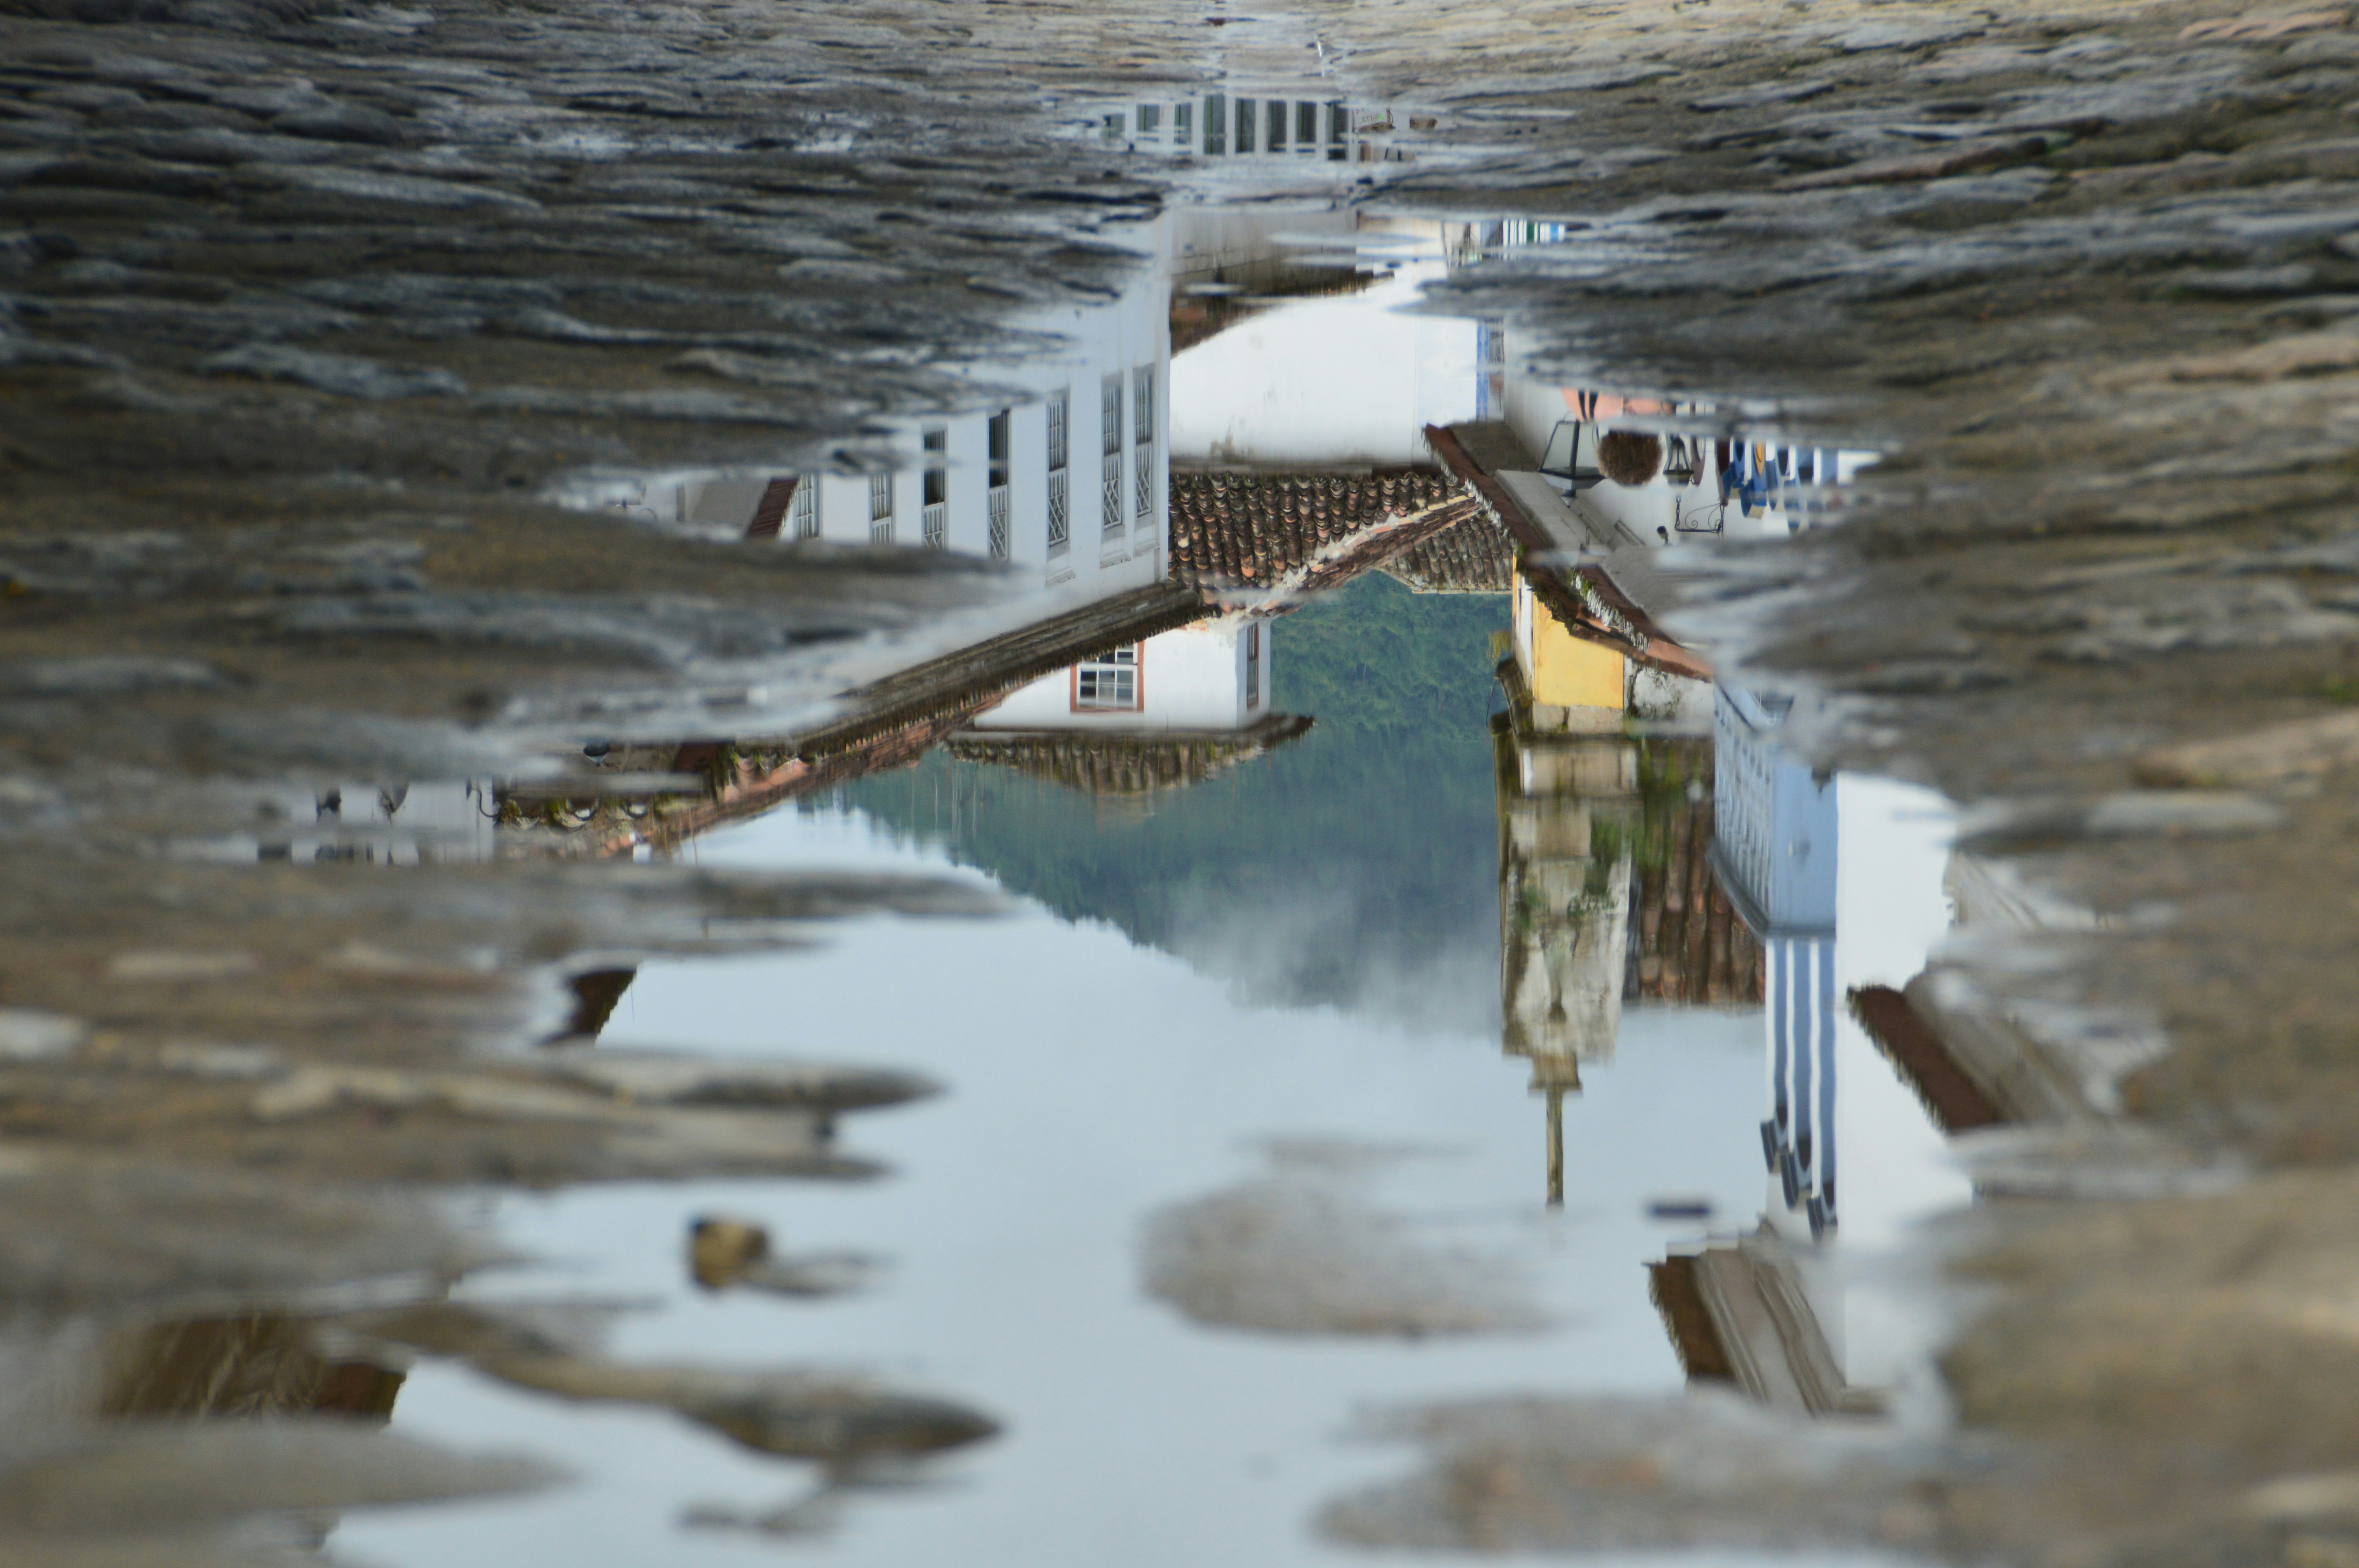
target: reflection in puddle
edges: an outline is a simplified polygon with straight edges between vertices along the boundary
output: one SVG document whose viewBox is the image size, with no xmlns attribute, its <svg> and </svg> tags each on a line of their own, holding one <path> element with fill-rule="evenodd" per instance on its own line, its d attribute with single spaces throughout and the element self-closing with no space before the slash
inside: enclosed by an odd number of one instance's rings
<svg viewBox="0 0 2359 1568">
<path fill-rule="evenodd" d="M 1908 1222 L 1970 1197 L 1919 1102 L 1927 1070 L 1856 1022 L 1902 994 L 1950 924 L 1945 807 L 1875 781 L 1815 776 L 1784 748 L 1791 704 L 1730 683 L 1661 622 L 1669 557 L 1705 538 L 1775 538 L 1832 521 L 1864 455 L 1755 437 L 1707 405 L 1636 400 L 1529 379 L 1501 325 L 1403 312 L 1421 287 L 1501 243 L 1502 225 L 1391 224 L 1345 212 L 1184 209 L 1152 228 L 1150 282 L 1092 316 L 1066 358 L 992 375 L 1020 400 L 889 427 L 902 468 L 647 481 L 632 501 L 658 523 L 787 548 L 898 545 L 997 558 L 1044 598 L 1021 629 L 905 665 L 799 735 L 602 746 L 565 793 L 493 791 L 506 850 L 789 863 L 810 852 L 977 870 L 1040 910 L 999 936 L 918 941 L 884 929 L 826 959 L 767 963 L 758 985 L 709 962 L 590 972 L 568 1051 L 744 1033 L 755 995 L 792 994 L 801 1026 L 940 1046 L 957 1134 L 895 1144 L 910 1194 L 844 1249 L 802 1247 L 843 1223 L 800 1201 L 795 1249 L 772 1255 L 768 1204 L 734 1193 L 694 1223 L 698 1285 L 626 1334 L 649 1349 L 677 1343 L 725 1303 L 732 1342 L 795 1310 L 825 1346 L 951 1378 L 1007 1426 L 962 1487 L 847 1512 L 832 1482 L 798 1501 L 697 1502 L 688 1515 L 891 1556 L 1039 1512 L 1039 1467 L 1093 1474 L 1087 1436 L 1116 1385 L 1084 1375 L 1075 1340 L 1105 1334 L 1134 1346 L 1118 1387 L 1231 1466 L 1262 1431 L 1316 1427 L 1353 1402 L 1528 1379 L 1533 1333 L 1601 1387 L 1723 1379 L 1781 1409 L 1872 1414 L 1924 1375 L 1911 1304 L 1842 1260 L 1890 1248 Z M 1265 1365 L 1253 1333 L 1463 1340 L 1440 1362 L 1356 1357 L 1208 1412 L 1201 1378 Z M 1105 1484 L 1109 1518 L 1163 1518 L 1183 1490 L 1270 1521 L 1298 1519 L 1356 1473 L 1350 1456 L 1310 1443 L 1274 1512 L 1198 1470 Z M 971 1216 L 1008 1258 L 1039 1258 L 1070 1233 L 1138 1264 L 1121 1280 L 1019 1272 L 1016 1316 L 958 1324 L 979 1287 L 940 1206 Z M 643 1200 L 586 1196 L 550 1213 L 542 1244 L 635 1281 L 644 1266 L 596 1238 Z M 1238 1139 L 1316 1130 L 1357 1147 L 1444 1139 L 1434 1156 L 1237 1167 Z M 1075 1142 L 1072 1097 L 1152 1112 L 1105 1146 Z M 1500 1049 L 1528 1063 L 1530 1103 L 1468 1067 Z M 453 1536 L 366 1537 L 397 1561 L 451 1551 Z M 1251 1062 L 1211 1042 L 1251 1037 Z"/>
</svg>

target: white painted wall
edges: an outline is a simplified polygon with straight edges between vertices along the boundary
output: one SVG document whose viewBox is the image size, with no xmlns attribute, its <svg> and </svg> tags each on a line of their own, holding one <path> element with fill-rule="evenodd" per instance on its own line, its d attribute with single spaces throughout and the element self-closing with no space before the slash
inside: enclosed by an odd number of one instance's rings
<svg viewBox="0 0 2359 1568">
<path fill-rule="evenodd" d="M 1343 206 L 1300 207 L 1256 205 L 1200 205 L 1182 208 L 1173 214 L 1171 276 L 1174 288 L 1185 288 L 1223 279 L 1233 284 L 1261 287 L 1260 278 L 1277 274 L 1288 254 L 1316 247 L 1330 254 L 1352 250 L 1359 226 L 1359 213 Z"/>
<path fill-rule="evenodd" d="M 1477 325 L 1473 320 L 1404 314 L 1424 284 L 1445 275 L 1444 263 L 1425 259 L 1406 264 L 1386 280 L 1356 295 L 1310 299 L 1276 307 L 1183 352 L 1172 361 L 1171 452 L 1176 461 L 1321 467 L 1429 465 L 1422 427 L 1473 418 L 1478 407 Z"/>
<path fill-rule="evenodd" d="M 1247 702 L 1247 646 L 1251 639 L 1245 622 L 1226 621 L 1162 633 L 1147 640 L 1139 652 L 1141 708 L 1133 711 L 1076 710 L 1072 702 L 1072 673 L 1070 667 L 1031 683 L 973 722 L 979 730 L 1218 731 L 1244 729 L 1271 712 L 1272 624 L 1260 624 L 1258 643 L 1261 670 L 1256 700 Z"/>
<path fill-rule="evenodd" d="M 1062 349 L 1008 362 L 981 362 L 951 372 L 978 386 L 973 412 L 878 421 L 896 455 L 891 513 L 891 543 L 923 546 L 924 434 L 937 428 L 945 435 L 946 549 L 979 556 L 989 555 L 989 421 L 1003 410 L 1009 417 L 1009 558 L 1047 588 L 1070 585 L 1082 601 L 1102 598 L 1159 581 L 1166 564 L 1169 414 L 1169 220 L 1163 217 L 1126 236 L 1147 258 L 1113 302 L 1038 310 L 1016 318 L 1013 327 L 1063 339 Z M 617 481 L 566 497 L 721 537 L 741 537 L 771 473 L 735 471 Z M 817 489 L 819 539 L 846 545 L 871 543 L 870 489 L 864 473 L 817 472 L 800 479 Z M 1067 482 L 1071 528 L 1067 546 L 1052 554 L 1049 543 L 1049 402 L 1060 391 L 1070 396 Z M 1109 373 L 1122 377 L 1119 449 L 1113 460 L 1122 485 L 1119 527 L 1104 527 L 1101 386 Z M 1138 506 L 1137 373 L 1144 368 L 1152 379 L 1146 508 Z M 779 534 L 782 546 L 795 543 L 791 515 Z M 990 399 L 984 388 L 1013 390 L 1015 400 Z"/>
</svg>

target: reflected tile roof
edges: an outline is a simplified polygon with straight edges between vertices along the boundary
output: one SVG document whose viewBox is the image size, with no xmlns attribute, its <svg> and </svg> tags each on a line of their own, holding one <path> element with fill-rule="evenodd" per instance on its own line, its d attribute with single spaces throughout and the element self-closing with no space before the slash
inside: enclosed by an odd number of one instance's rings
<svg viewBox="0 0 2359 1568">
<path fill-rule="evenodd" d="M 1389 516 L 1406 516 L 1455 500 L 1459 487 L 1446 475 L 1407 470 L 1361 475 L 1306 474 L 1172 473 L 1170 482 L 1170 559 L 1174 575 L 1200 589 L 1263 588 L 1310 562 L 1321 551 Z"/>
<path fill-rule="evenodd" d="M 1145 796 L 1197 784 L 1300 737 L 1314 726 L 1310 717 L 1275 714 L 1246 729 L 1235 731 L 967 732 L 950 741 L 951 754 L 963 761 L 994 763 L 1086 794 L 1100 796 Z"/>
</svg>

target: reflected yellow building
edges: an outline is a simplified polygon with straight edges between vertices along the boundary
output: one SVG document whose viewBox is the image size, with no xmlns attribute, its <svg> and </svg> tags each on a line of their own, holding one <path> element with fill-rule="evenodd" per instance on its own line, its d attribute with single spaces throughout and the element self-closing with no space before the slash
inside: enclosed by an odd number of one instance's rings
<svg viewBox="0 0 2359 1568">
<path fill-rule="evenodd" d="M 1711 742 L 1699 735 L 1664 734 L 1665 722 L 1633 723 L 1634 670 L 1620 651 L 1570 630 L 1518 571 L 1513 589 L 1513 630 L 1496 672 L 1508 708 L 1494 720 L 1501 907 L 1503 1046 L 1532 1063 L 1532 1087 L 1548 1099 L 1549 1198 L 1562 1201 L 1562 1098 L 1582 1089 L 1582 1065 L 1613 1059 L 1625 1000 L 1715 1006 L 1758 1004 L 1761 995 L 1760 951 L 1706 870 L 1712 822 Z"/>
<path fill-rule="evenodd" d="M 1512 639 L 1516 667 L 1525 695 L 1528 726 L 1536 732 L 1620 733 L 1627 705 L 1628 672 L 1626 657 L 1617 649 L 1576 634 L 1537 597 L 1526 574 L 1517 572 L 1514 584 Z"/>
<path fill-rule="evenodd" d="M 1639 806 L 1636 748 L 1623 733 L 1627 675 L 1622 654 L 1567 632 L 1518 572 L 1515 582 L 1511 655 L 1497 667 L 1509 708 L 1494 721 L 1498 803 L 1504 1048 L 1532 1062 L 1532 1087 L 1548 1099 L 1549 1202 L 1562 1199 L 1561 1100 L 1581 1088 L 1581 1064 L 1613 1056 L 1625 985 L 1634 827 Z"/>
</svg>

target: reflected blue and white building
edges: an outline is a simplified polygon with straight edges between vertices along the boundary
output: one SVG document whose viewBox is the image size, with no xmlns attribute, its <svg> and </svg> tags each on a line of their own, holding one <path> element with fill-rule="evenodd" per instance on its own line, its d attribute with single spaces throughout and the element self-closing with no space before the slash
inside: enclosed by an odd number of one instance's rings
<svg viewBox="0 0 2359 1568">
<path fill-rule="evenodd" d="M 1763 1149 L 1787 1212 L 1805 1214 L 1813 1236 L 1837 1223 L 1837 1091 L 1835 952 L 1839 841 L 1835 778 L 1814 771 L 1777 744 L 1786 706 L 1772 708 L 1747 691 L 1723 684 L 1715 692 L 1715 868 L 1731 900 L 1761 943 L 1765 963 L 1765 1022 L 1768 1039 L 1769 1114 L 1761 1124 Z"/>
</svg>

